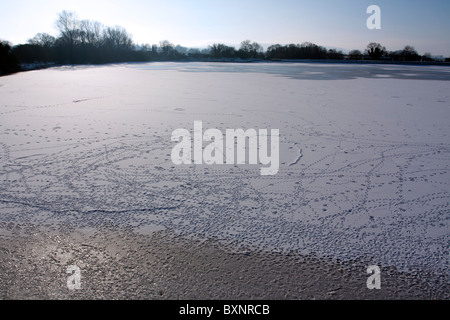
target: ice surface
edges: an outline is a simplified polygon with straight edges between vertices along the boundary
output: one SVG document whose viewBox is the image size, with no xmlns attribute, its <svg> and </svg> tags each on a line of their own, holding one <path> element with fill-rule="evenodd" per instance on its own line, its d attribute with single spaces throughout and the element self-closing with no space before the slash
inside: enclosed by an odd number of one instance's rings
<svg viewBox="0 0 450 320">
<path fill-rule="evenodd" d="M 80 229 L 96 228 L 108 223 L 119 224 L 144 233 L 164 229 L 190 236 L 215 237 L 229 243 L 257 246 L 267 250 L 314 252 L 339 258 L 369 257 L 377 264 L 389 264 L 406 269 L 417 266 L 448 271 L 449 244 L 450 74 L 447 67 L 272 63 L 238 64 L 202 63 L 151 63 L 102 66 L 65 67 L 22 73 L 0 79 L 0 229 L 6 232 L 9 226 L 31 223 L 41 225 L 69 224 Z M 195 120 L 202 121 L 204 128 L 231 129 L 280 129 L 280 172 L 274 176 L 260 176 L 259 166 L 174 166 L 171 160 L 171 134 L 177 128 L 192 130 Z"/>
</svg>

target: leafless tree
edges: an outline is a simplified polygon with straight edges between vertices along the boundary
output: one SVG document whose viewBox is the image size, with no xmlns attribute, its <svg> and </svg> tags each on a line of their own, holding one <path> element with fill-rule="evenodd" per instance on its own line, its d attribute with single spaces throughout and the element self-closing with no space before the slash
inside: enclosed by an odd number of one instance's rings
<svg viewBox="0 0 450 320">
<path fill-rule="evenodd" d="M 350 51 L 348 56 L 350 60 L 361 60 L 363 57 L 363 55 L 361 51 L 359 50 L 352 50 Z"/>
<path fill-rule="evenodd" d="M 74 49 L 76 40 L 79 34 L 79 21 L 76 13 L 63 10 L 60 14 L 56 22 L 56 26 L 60 33 L 60 38 L 66 45 L 68 52 L 68 62 L 74 62 Z"/>
<path fill-rule="evenodd" d="M 219 43 L 217 43 L 210 46 L 209 47 L 210 53 L 212 57 L 219 58 L 229 58 L 233 57 L 235 52 L 235 48 Z"/>
<path fill-rule="evenodd" d="M 378 59 L 382 57 L 382 56 L 386 54 L 386 48 L 380 44 L 378 43 L 372 42 L 370 43 L 369 43 L 366 49 L 365 53 L 371 57 L 373 59 Z"/>
<path fill-rule="evenodd" d="M 263 47 L 259 44 L 255 42 L 252 43 L 250 40 L 246 40 L 242 42 L 241 41 L 241 46 L 239 50 L 240 56 L 243 58 L 255 58 L 261 55 L 263 51 Z"/>
<path fill-rule="evenodd" d="M 80 23 L 76 14 L 76 13 L 64 10 L 60 13 L 57 21 L 56 22 L 56 26 L 60 33 L 62 37 L 68 44 L 73 45 L 75 41 L 76 35 L 80 25 Z"/>
<path fill-rule="evenodd" d="M 132 48 L 133 44 L 131 37 L 123 27 L 117 26 L 115 27 L 107 27 L 104 31 L 104 40 L 106 44 L 120 50 L 128 50 Z"/>
<path fill-rule="evenodd" d="M 45 47 L 50 47 L 54 45 L 56 41 L 56 38 L 46 33 L 37 33 L 33 38 L 28 40 L 28 43 L 32 45 L 35 45 Z"/>
<path fill-rule="evenodd" d="M 83 42 L 93 46 L 97 47 L 101 46 L 102 42 L 102 35 L 104 28 L 104 26 L 100 23 L 96 21 L 84 20 L 83 19 L 80 23 L 80 27 L 81 33 L 83 37 Z"/>
<path fill-rule="evenodd" d="M 168 56 L 169 56 L 174 49 L 174 44 L 167 40 L 162 40 L 164 41 L 160 41 L 160 47 L 163 54 L 163 55 Z"/>
</svg>

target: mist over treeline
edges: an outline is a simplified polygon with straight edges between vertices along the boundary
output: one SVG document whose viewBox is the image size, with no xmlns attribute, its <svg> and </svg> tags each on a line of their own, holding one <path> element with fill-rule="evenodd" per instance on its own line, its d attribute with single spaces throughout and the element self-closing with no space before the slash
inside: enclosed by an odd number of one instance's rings
<svg viewBox="0 0 450 320">
<path fill-rule="evenodd" d="M 38 66 L 69 64 L 97 64 L 127 62 L 169 61 L 192 60 L 206 61 L 273 60 L 300 59 L 363 60 L 409 61 L 434 61 L 430 53 L 418 54 L 414 47 L 408 45 L 402 50 L 391 52 L 380 44 L 371 42 L 364 51 L 353 50 L 346 54 L 339 50 L 326 48 L 307 41 L 301 44 L 273 45 L 265 50 L 259 43 L 248 40 L 243 41 L 238 48 L 220 43 L 215 43 L 204 49 L 190 48 L 175 45 L 165 39 L 158 44 L 135 44 L 125 28 L 118 26 L 110 27 L 96 21 L 86 20 L 80 20 L 74 12 L 62 11 L 55 23 L 58 33 L 57 37 L 44 33 L 38 33 L 25 44 L 13 46 L 7 41 L 0 41 L 0 75 L 13 73 L 33 65 Z"/>
</svg>

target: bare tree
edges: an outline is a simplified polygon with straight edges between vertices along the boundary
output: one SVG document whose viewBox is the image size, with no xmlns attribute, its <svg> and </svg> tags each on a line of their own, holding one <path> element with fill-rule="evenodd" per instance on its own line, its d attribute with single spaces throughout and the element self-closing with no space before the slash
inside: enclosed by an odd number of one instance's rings
<svg viewBox="0 0 450 320">
<path fill-rule="evenodd" d="M 425 61 L 433 61 L 433 58 L 431 53 L 430 52 L 426 52 L 422 57 L 422 60 Z"/>
<path fill-rule="evenodd" d="M 84 20 L 83 19 L 80 23 L 80 27 L 81 33 L 83 37 L 83 42 L 98 48 L 102 43 L 102 35 L 104 28 L 104 26 L 100 23 L 96 21 Z"/>
<path fill-rule="evenodd" d="M 242 41 L 241 44 L 240 50 L 241 50 L 245 52 L 250 52 L 252 49 L 252 45 L 250 40 L 244 40 L 246 41 Z"/>
<path fill-rule="evenodd" d="M 417 53 L 414 47 L 409 45 L 408 45 L 406 46 L 405 46 L 403 50 L 403 54 L 408 55 L 416 55 Z"/>
<path fill-rule="evenodd" d="M 381 58 L 382 56 L 386 54 L 386 48 L 380 44 L 379 43 L 371 42 L 373 43 L 369 43 L 366 49 L 365 53 L 371 57 L 371 58 L 376 60 Z"/>
<path fill-rule="evenodd" d="M 75 40 L 76 34 L 80 24 L 76 13 L 63 10 L 60 14 L 56 22 L 56 26 L 60 33 L 63 39 L 67 41 L 69 44 L 73 44 Z"/>
<path fill-rule="evenodd" d="M 54 45 L 56 41 L 56 38 L 46 33 L 37 33 L 33 38 L 28 40 L 28 43 L 32 45 L 35 45 L 45 47 L 50 47 Z"/>
<path fill-rule="evenodd" d="M 233 57 L 235 52 L 235 48 L 234 47 L 230 47 L 224 44 L 216 43 L 218 44 L 213 44 L 213 45 L 209 47 L 210 53 L 212 57 L 219 58 L 229 58 Z"/>
<path fill-rule="evenodd" d="M 164 41 L 160 41 L 160 47 L 163 55 L 166 57 L 170 56 L 174 49 L 174 44 L 173 44 L 167 40 L 162 40 Z"/>
<path fill-rule="evenodd" d="M 359 50 L 352 50 L 350 51 L 348 56 L 350 60 L 361 60 L 363 57 L 363 55 L 361 51 Z"/>
<path fill-rule="evenodd" d="M 128 50 L 132 48 L 132 41 L 131 37 L 123 27 L 117 26 L 115 27 L 107 27 L 104 32 L 104 37 L 105 43 L 117 49 L 126 50 Z"/>
<path fill-rule="evenodd" d="M 401 53 L 402 59 L 406 61 L 417 61 L 421 59 L 421 58 L 413 46 L 408 45 L 406 46 L 405 46 Z"/>
<path fill-rule="evenodd" d="M 68 50 L 68 62 L 73 63 L 74 59 L 74 49 L 76 40 L 79 33 L 79 21 L 76 13 L 63 10 L 60 14 L 56 22 L 56 26 L 60 33 L 60 38 L 65 44 Z"/>
<path fill-rule="evenodd" d="M 262 54 L 263 50 L 262 46 L 256 42 L 253 42 L 253 44 L 250 40 L 246 40 L 242 42 L 241 41 L 241 46 L 239 50 L 239 51 L 241 58 L 256 58 Z"/>
</svg>

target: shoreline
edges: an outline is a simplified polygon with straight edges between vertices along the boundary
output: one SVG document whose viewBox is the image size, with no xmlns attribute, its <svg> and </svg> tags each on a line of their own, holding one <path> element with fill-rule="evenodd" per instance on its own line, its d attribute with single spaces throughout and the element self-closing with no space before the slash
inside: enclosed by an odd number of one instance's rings
<svg viewBox="0 0 450 320">
<path fill-rule="evenodd" d="M 17 71 L 12 73 L 0 74 L 0 78 L 26 72 L 44 70 L 52 68 L 88 66 L 99 66 L 137 64 L 162 63 L 231 63 L 244 64 L 267 63 L 271 64 L 275 63 L 318 64 L 332 64 L 383 65 L 423 66 L 439 66 L 450 67 L 450 62 L 440 61 L 409 61 L 357 60 L 312 59 L 270 59 L 272 60 L 264 59 L 245 60 L 239 59 L 217 59 L 212 58 L 208 59 L 196 59 L 174 60 L 134 61 L 122 62 L 118 62 L 83 64 L 67 64 L 45 63 L 31 63 Z"/>
<path fill-rule="evenodd" d="M 159 231 L 147 236 L 117 227 L 109 226 L 83 233 L 73 231 L 55 232 L 34 231 L 8 236 L 0 235 L 0 267 L 2 276 L 0 282 L 0 299 L 5 300 L 199 300 L 416 300 L 449 300 L 449 285 L 444 276 L 421 273 L 405 273 L 388 266 L 382 266 L 382 290 L 370 290 L 365 286 L 368 277 L 366 273 L 367 263 L 361 260 L 342 261 L 318 257 L 313 255 L 285 254 L 252 250 L 238 251 L 212 240 L 203 241 L 184 238 L 167 232 Z M 68 290 L 66 268 L 71 265 L 77 265 L 81 271 L 81 290 Z"/>
</svg>

